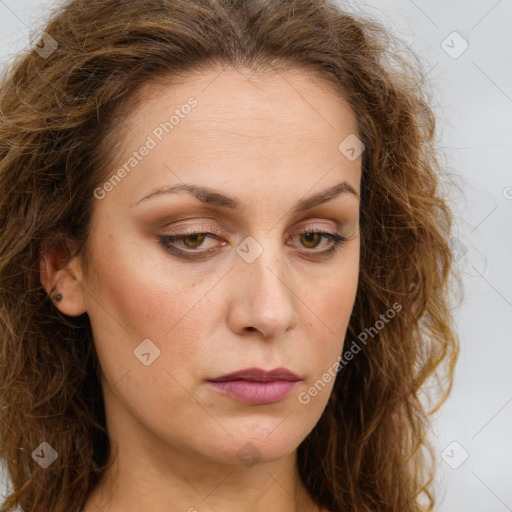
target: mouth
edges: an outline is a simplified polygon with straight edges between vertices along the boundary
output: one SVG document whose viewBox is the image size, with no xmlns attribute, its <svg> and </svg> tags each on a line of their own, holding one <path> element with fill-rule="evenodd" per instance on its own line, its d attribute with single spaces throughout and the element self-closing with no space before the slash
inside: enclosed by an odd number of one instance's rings
<svg viewBox="0 0 512 512">
<path fill-rule="evenodd" d="M 250 368 L 230 373 L 207 381 L 210 387 L 217 392 L 221 394 L 242 402 L 254 405 L 264 405 L 274 403 L 283 399 L 288 395 L 301 379 L 301 378 L 286 368 L 278 368 L 270 371 L 266 371 L 258 368 Z"/>
</svg>

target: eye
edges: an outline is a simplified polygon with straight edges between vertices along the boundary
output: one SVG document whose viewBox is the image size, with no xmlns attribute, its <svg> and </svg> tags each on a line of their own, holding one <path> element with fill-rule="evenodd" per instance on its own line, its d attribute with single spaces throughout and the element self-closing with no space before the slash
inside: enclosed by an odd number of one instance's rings
<svg viewBox="0 0 512 512">
<path fill-rule="evenodd" d="M 312 253 L 314 255 L 326 256 L 341 248 L 348 239 L 337 233 L 321 231 L 309 228 L 307 228 L 290 238 L 298 238 L 301 246 L 311 250 L 306 252 Z M 327 248 L 319 249 L 323 240 L 330 242 L 327 246 Z"/>
<path fill-rule="evenodd" d="M 211 244 L 210 248 L 204 250 L 205 241 L 219 239 L 218 233 L 222 231 L 219 229 L 213 231 L 217 232 L 207 231 L 203 231 L 206 229 L 212 229 L 204 226 L 195 226 L 189 231 L 174 235 L 163 235 L 158 237 L 159 242 L 166 252 L 185 258 L 195 258 L 207 255 L 215 251 L 219 248 L 226 245 L 226 240 L 216 244 Z M 196 249 L 204 248 L 200 251 Z"/>
<path fill-rule="evenodd" d="M 227 245 L 226 241 L 221 239 L 219 235 L 222 231 L 220 228 L 213 231 L 204 231 L 208 227 L 202 226 L 195 226 L 187 232 L 170 235 L 163 235 L 158 237 L 159 242 L 165 251 L 176 256 L 187 259 L 201 259 L 214 254 L 221 248 Z M 299 239 L 298 246 L 307 249 L 306 255 L 316 257 L 325 257 L 340 249 L 348 239 L 338 233 L 322 231 L 314 228 L 305 228 L 300 232 L 292 236 L 287 240 Z M 324 240 L 328 242 L 327 246 L 318 250 Z M 207 242 L 209 239 L 213 242 L 208 246 Z"/>
<path fill-rule="evenodd" d="M 337 239 L 337 235 L 332 233 L 316 231 L 309 231 L 296 235 L 300 238 L 300 242 L 304 245 L 303 246 L 309 249 L 316 249 L 321 244 L 322 240 L 326 240 L 334 241 Z M 343 239 L 340 236 L 339 239 Z"/>
<path fill-rule="evenodd" d="M 198 234 L 193 234 L 185 236 L 179 237 L 173 237 L 179 239 L 183 241 L 186 247 L 191 249 L 195 249 L 199 248 L 210 233 L 196 233 Z"/>
</svg>

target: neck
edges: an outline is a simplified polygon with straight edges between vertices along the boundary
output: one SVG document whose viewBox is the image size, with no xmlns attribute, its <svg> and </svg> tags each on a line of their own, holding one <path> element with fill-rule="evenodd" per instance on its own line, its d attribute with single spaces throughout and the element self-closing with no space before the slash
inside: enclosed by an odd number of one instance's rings
<svg viewBox="0 0 512 512">
<path fill-rule="evenodd" d="M 164 457 L 161 451 L 142 450 L 118 445 L 117 456 L 111 459 L 111 465 L 89 497 L 83 512 L 127 512 L 145 510 L 156 512 L 200 512 L 205 511 L 218 512 L 258 512 L 262 510 L 281 512 L 318 512 L 319 508 L 312 499 L 304 485 L 298 472 L 296 452 L 283 459 L 274 462 L 258 463 L 252 466 L 220 464 L 169 449 Z"/>
</svg>

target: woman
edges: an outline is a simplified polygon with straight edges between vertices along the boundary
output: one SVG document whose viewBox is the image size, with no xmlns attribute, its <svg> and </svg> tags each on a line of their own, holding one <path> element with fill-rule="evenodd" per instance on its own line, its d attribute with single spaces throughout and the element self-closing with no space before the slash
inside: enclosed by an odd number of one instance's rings
<svg viewBox="0 0 512 512">
<path fill-rule="evenodd" d="M 449 309 L 451 211 L 438 189 L 440 174 L 434 140 L 434 115 L 418 84 L 418 75 L 382 25 L 344 12 L 332 2 L 301 0 L 128 0 L 70 1 L 58 8 L 30 53 L 18 56 L 1 83 L 1 188 L 2 405 L 1 450 L 12 485 L 1 511 L 18 506 L 29 512 L 207 511 L 417 511 L 434 509 L 433 453 L 427 437 L 429 416 L 449 394 L 458 345 Z M 421 401 L 426 383 L 445 383 L 429 391 L 431 410 Z"/>
</svg>

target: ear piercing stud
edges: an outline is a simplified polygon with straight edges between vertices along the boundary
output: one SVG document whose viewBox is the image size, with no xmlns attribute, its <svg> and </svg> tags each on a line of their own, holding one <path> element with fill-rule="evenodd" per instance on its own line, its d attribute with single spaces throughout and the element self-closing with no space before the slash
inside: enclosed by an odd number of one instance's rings
<svg viewBox="0 0 512 512">
<path fill-rule="evenodd" d="M 57 302 L 61 301 L 63 297 L 61 293 L 53 292 L 50 295 L 53 301 Z"/>
</svg>

